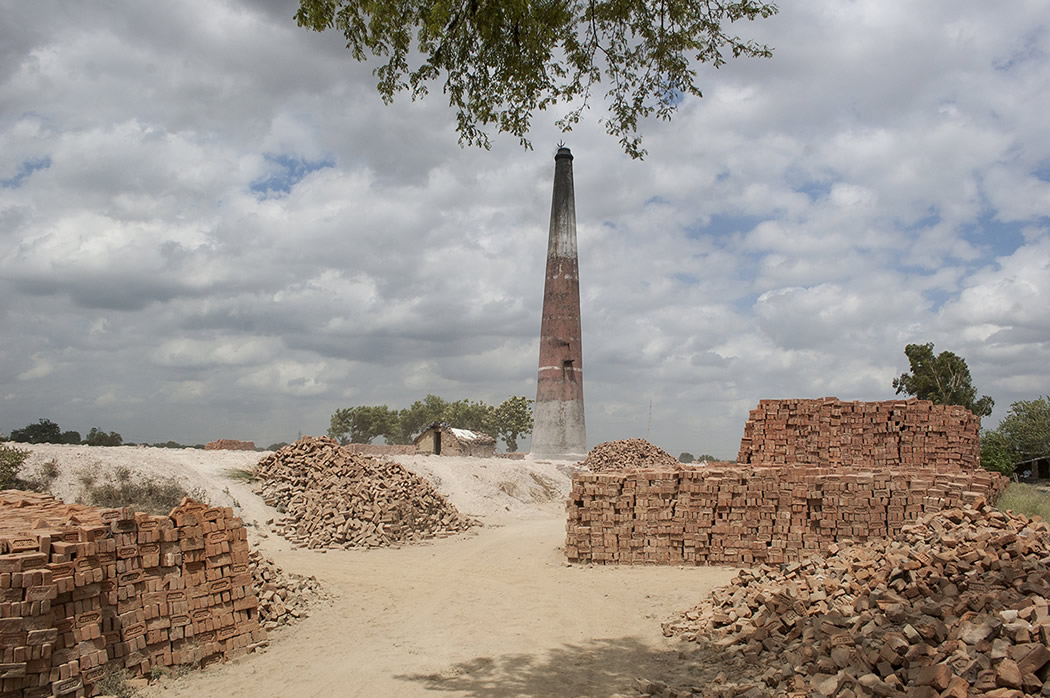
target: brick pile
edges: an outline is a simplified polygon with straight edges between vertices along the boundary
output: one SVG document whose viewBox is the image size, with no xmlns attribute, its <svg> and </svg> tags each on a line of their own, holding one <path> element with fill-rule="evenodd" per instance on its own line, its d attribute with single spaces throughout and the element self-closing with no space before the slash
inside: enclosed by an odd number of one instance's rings
<svg viewBox="0 0 1050 698">
<path fill-rule="evenodd" d="M 307 436 L 261 460 L 256 469 L 260 494 L 265 502 L 286 515 L 272 523 L 273 530 L 295 544 L 313 549 L 381 547 L 445 536 L 466 530 L 476 522 L 464 516 L 426 481 L 394 462 L 351 453 L 331 438 Z"/>
<path fill-rule="evenodd" d="M 412 455 L 416 454 L 416 447 L 412 444 L 369 444 L 351 443 L 342 445 L 348 452 L 360 455 L 379 456 Z"/>
<path fill-rule="evenodd" d="M 724 661 L 742 660 L 731 681 L 724 676 L 694 689 L 696 695 L 715 696 L 765 695 L 957 697 L 977 695 L 1013 697 L 1048 695 L 1050 687 L 1050 527 L 1045 521 L 995 511 L 978 499 L 974 506 L 930 514 L 905 527 L 896 539 L 834 548 L 826 558 L 816 557 L 778 569 L 762 566 L 741 572 L 729 586 L 715 590 L 704 602 L 663 626 L 666 636 L 676 635 L 717 651 Z M 687 688 L 674 695 L 694 695 Z"/>
<path fill-rule="evenodd" d="M 166 517 L 136 513 L 126 509 L 103 509 L 63 503 L 47 495 L 8 490 L 0 495 L 0 696 L 90 695 L 108 667 L 115 664 L 138 674 L 148 674 L 154 667 L 200 663 L 239 656 L 266 638 L 257 618 L 257 601 L 250 576 L 246 531 L 229 508 L 212 508 L 186 499 Z"/>
<path fill-rule="evenodd" d="M 327 599 L 328 595 L 323 586 L 315 577 L 286 572 L 258 550 L 251 550 L 250 555 L 250 569 L 254 586 L 259 602 L 259 620 L 265 630 L 271 630 L 284 625 L 288 625 L 308 616 L 310 607 L 317 602 Z"/>
<path fill-rule="evenodd" d="M 220 439 L 215 441 L 210 442 L 205 445 L 205 450 L 243 450 L 252 451 L 257 450 L 253 441 L 243 441 L 228 439 Z"/>
<path fill-rule="evenodd" d="M 675 458 L 662 449 L 641 438 L 634 438 L 607 442 L 597 445 L 579 465 L 593 472 L 604 472 L 618 470 L 644 468 L 677 468 L 681 465 Z"/>
<path fill-rule="evenodd" d="M 566 554 L 570 562 L 606 564 L 728 564 L 779 563 L 797 561 L 843 541 L 861 541 L 898 534 L 906 522 L 930 512 L 959 506 L 983 497 L 995 498 L 1007 484 L 1002 475 L 981 470 L 964 471 L 951 467 L 906 470 L 890 469 L 728 466 L 588 473 L 574 472 L 568 503 Z"/>
<path fill-rule="evenodd" d="M 822 467 L 847 466 L 920 468 L 932 463 L 972 469 L 978 466 L 980 447 L 978 435 L 981 420 L 963 406 L 935 405 L 931 402 L 916 399 L 876 402 L 844 402 L 834 398 L 811 399 L 761 400 L 745 425 L 737 460 L 741 464 L 773 464 L 812 465 Z"/>
</svg>

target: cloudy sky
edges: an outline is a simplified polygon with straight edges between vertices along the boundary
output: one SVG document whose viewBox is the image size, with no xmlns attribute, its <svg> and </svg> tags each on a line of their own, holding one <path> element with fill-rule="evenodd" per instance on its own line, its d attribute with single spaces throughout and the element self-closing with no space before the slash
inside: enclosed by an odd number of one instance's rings
<svg viewBox="0 0 1050 698">
<path fill-rule="evenodd" d="M 537 115 L 530 152 L 511 137 L 496 137 L 491 151 L 461 148 L 439 89 L 426 101 L 381 104 L 369 66 L 353 63 L 338 33 L 316 34 L 294 26 L 295 0 L 183 0 L 177 3 L 0 1 L 0 433 L 49 417 L 65 429 L 119 431 L 127 441 L 251 439 L 262 445 L 325 431 L 334 409 L 369 403 L 401 408 L 428 394 L 498 403 L 512 394 L 534 396 L 546 241 L 559 112 Z M 779 16 L 737 30 L 775 47 L 775 56 L 700 70 L 703 100 L 688 101 L 673 121 L 644 124 L 646 161 L 631 161 L 603 131 L 598 108 L 565 140 L 574 158 L 583 312 L 584 378 L 589 443 L 644 436 L 669 451 L 735 456 L 748 412 L 763 398 L 836 396 L 848 400 L 892 399 L 891 380 L 907 368 L 904 345 L 931 341 L 966 358 L 979 392 L 995 398 L 994 427 L 1013 401 L 1050 393 L 1050 20 L 1044 0 L 1016 0 L 1005 7 L 980 0 L 800 0 L 782 3 Z"/>
</svg>

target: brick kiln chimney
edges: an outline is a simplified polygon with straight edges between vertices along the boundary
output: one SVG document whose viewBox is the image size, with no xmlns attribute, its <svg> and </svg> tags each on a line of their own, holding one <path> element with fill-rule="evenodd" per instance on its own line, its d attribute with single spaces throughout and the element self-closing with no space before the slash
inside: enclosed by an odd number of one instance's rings
<svg viewBox="0 0 1050 698">
<path fill-rule="evenodd" d="M 547 457 L 581 457 L 587 452 L 584 413 L 580 305 L 574 189 L 572 167 L 573 156 L 568 148 L 559 147 L 555 160 L 555 172 L 540 337 L 538 378 L 531 451 L 533 455 Z"/>
</svg>

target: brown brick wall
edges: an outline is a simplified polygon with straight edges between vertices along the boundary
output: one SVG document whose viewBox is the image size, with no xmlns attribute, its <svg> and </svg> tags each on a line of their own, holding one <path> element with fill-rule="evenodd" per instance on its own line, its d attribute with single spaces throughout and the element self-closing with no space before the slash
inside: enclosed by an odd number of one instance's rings
<svg viewBox="0 0 1050 698">
<path fill-rule="evenodd" d="M 104 509 L 65 504 L 47 495 L 8 490 L 0 493 L 0 693 L 5 696 L 94 695 L 94 686 L 114 663 L 140 675 L 148 675 L 152 668 L 239 656 L 266 637 L 258 622 L 257 600 L 251 581 L 246 530 L 229 508 L 209 508 L 187 499 L 168 516 L 151 516 L 124 509 Z"/>
<path fill-rule="evenodd" d="M 609 564 L 724 564 L 781 563 L 799 560 L 826 550 L 834 543 L 895 535 L 905 521 L 915 519 L 924 513 L 954 507 L 982 496 L 992 500 L 1007 484 L 1001 475 L 980 470 L 963 471 L 953 466 L 931 466 L 921 469 L 835 467 L 837 468 L 728 466 L 598 473 L 575 472 L 568 504 L 566 555 L 570 562 Z"/>
</svg>

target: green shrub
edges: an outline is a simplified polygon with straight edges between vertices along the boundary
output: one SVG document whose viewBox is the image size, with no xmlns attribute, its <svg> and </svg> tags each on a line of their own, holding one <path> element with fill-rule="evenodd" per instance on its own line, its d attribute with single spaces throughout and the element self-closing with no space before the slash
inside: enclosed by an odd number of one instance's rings
<svg viewBox="0 0 1050 698">
<path fill-rule="evenodd" d="M 10 486 L 20 489 L 36 492 L 49 493 L 53 484 L 58 477 L 60 473 L 58 464 L 56 460 L 52 459 L 41 465 L 35 474 L 31 475 L 22 475 L 13 480 Z"/>
<path fill-rule="evenodd" d="M 187 496 L 204 503 L 208 501 L 206 493 L 198 487 L 188 491 L 179 481 L 172 477 L 150 479 L 134 476 L 127 467 L 118 467 L 99 478 L 96 473 L 86 472 L 80 474 L 82 489 L 76 500 L 94 506 L 111 508 L 128 507 L 136 511 L 165 516 Z"/>
<path fill-rule="evenodd" d="M 14 484 L 23 465 L 30 454 L 30 451 L 15 448 L 0 444 L 0 489 L 5 489 Z"/>
</svg>

